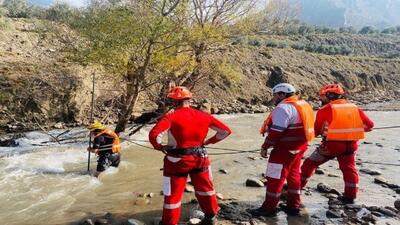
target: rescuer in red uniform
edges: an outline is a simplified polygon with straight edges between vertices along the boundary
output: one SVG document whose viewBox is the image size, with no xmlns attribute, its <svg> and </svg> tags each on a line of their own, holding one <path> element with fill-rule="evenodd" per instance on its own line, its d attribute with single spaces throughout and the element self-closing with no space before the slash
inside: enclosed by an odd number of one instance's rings
<svg viewBox="0 0 400 225">
<path fill-rule="evenodd" d="M 311 106 L 305 101 L 298 98 L 295 94 L 296 90 L 292 85 L 286 83 L 282 83 L 273 87 L 273 100 L 276 106 L 264 123 L 260 131 L 263 134 L 268 133 L 262 146 L 261 156 L 267 159 L 268 148 L 273 147 L 270 155 L 265 175 L 267 180 L 265 201 L 260 208 L 248 210 L 254 216 L 265 216 L 269 217 L 276 216 L 279 199 L 285 180 L 287 180 L 288 186 L 288 198 L 286 212 L 291 215 L 298 215 L 301 203 L 300 196 L 301 192 L 300 169 L 301 160 L 304 153 L 308 147 L 308 142 L 314 138 L 314 114 Z"/>
<path fill-rule="evenodd" d="M 317 112 L 315 124 L 315 134 L 323 137 L 321 144 L 304 162 L 301 168 L 301 173 L 302 187 L 304 187 L 309 179 L 313 174 L 316 168 L 322 164 L 336 157 L 339 163 L 339 167 L 342 172 L 345 185 L 344 191 L 344 195 L 338 198 L 345 203 L 353 203 L 357 195 L 359 179 L 355 162 L 355 157 L 358 146 L 357 141 L 364 138 L 364 133 L 372 130 L 374 124 L 363 111 L 354 104 L 343 98 L 344 90 L 339 84 L 330 84 L 321 88 L 320 93 L 320 99 L 324 106 Z"/>
<path fill-rule="evenodd" d="M 215 224 L 218 211 L 218 204 L 212 180 L 210 165 L 206 150 L 203 146 L 216 143 L 227 137 L 231 132 L 230 128 L 209 114 L 192 108 L 191 105 L 192 94 L 186 87 L 178 86 L 171 89 L 167 97 L 173 101 L 175 107 L 174 111 L 167 114 L 153 127 L 149 134 L 149 140 L 155 149 L 165 152 L 163 176 L 163 186 L 164 202 L 162 219 L 161 223 L 164 225 L 173 225 L 178 224 L 181 210 L 181 200 L 186 185 L 188 174 L 195 189 L 195 194 L 201 208 L 205 214 L 205 218 L 201 222 L 202 225 L 208 225 Z M 168 133 L 168 144 L 163 146 L 161 138 L 164 133 Z M 215 130 L 216 134 L 205 141 L 209 128 Z"/>
</svg>

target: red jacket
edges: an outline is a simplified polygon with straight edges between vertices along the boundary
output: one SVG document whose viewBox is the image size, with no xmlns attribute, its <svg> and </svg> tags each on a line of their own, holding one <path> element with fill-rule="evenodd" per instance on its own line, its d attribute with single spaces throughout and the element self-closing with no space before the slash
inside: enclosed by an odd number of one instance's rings
<svg viewBox="0 0 400 225">
<path fill-rule="evenodd" d="M 162 149 L 162 142 L 161 138 L 164 132 L 168 132 L 168 146 L 172 146 L 174 148 L 188 148 L 199 147 L 208 144 L 214 144 L 225 138 L 232 133 L 231 132 L 230 128 L 209 114 L 205 112 L 194 109 L 190 107 L 181 107 L 172 112 L 165 115 L 152 129 L 149 134 L 149 139 L 154 148 L 159 150 Z M 204 142 L 208 132 L 208 127 L 218 132 L 206 142 Z"/>
</svg>

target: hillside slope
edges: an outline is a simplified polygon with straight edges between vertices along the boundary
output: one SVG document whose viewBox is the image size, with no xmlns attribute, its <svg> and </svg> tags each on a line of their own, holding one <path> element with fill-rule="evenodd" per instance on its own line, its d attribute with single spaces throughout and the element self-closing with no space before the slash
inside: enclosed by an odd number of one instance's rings
<svg viewBox="0 0 400 225">
<path fill-rule="evenodd" d="M 95 116 L 109 122 L 115 122 L 117 113 L 113 106 L 118 103 L 120 86 L 118 81 L 106 82 L 110 79 L 98 68 L 84 67 L 66 62 L 61 51 L 63 43 L 57 41 L 49 30 L 45 31 L 40 21 L 14 20 L 7 21 L 7 26 L 0 29 L 0 100 L 0 130 L 7 131 L 37 129 L 39 124 L 50 126 L 57 122 L 63 122 L 73 126 L 87 123 L 90 110 L 91 76 L 94 71 L 98 77 L 95 94 L 96 98 Z M 228 62 L 241 68 L 243 76 L 240 82 L 236 84 L 220 77 L 214 76 L 200 83 L 194 90 L 197 99 L 200 103 L 204 102 L 215 113 L 248 112 L 264 112 L 270 108 L 271 87 L 280 82 L 291 82 L 299 89 L 305 99 L 316 100 L 319 87 L 324 84 L 337 81 L 342 83 L 348 88 L 352 98 L 362 103 L 395 99 L 400 93 L 400 60 L 374 57 L 381 54 L 379 49 L 388 50 L 378 46 L 382 41 L 371 36 L 357 39 L 354 45 L 355 50 L 370 46 L 358 54 L 347 56 L 318 54 L 290 48 L 272 48 L 264 46 L 251 46 L 243 43 L 231 46 L 216 54 L 224 57 Z M 133 115 L 153 110 L 156 106 L 144 92 Z M 343 35 L 336 41 L 349 43 L 355 38 Z M 398 42 L 392 43 L 389 38 L 384 40 L 383 46 L 398 47 Z M 335 37 L 315 36 L 315 40 L 319 39 L 324 43 Z M 264 38 L 280 41 L 282 37 L 268 36 Z M 367 56 L 369 50 L 372 56 Z"/>
</svg>

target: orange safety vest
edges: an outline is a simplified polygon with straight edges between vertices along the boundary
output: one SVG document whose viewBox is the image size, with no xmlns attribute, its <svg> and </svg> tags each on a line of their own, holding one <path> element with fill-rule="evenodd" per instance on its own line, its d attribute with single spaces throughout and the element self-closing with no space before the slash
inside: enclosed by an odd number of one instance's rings
<svg viewBox="0 0 400 225">
<path fill-rule="evenodd" d="M 329 104 L 323 107 L 331 106 L 332 112 L 332 121 L 324 131 L 324 135 L 328 141 L 354 141 L 359 140 L 364 138 L 364 124 L 359 113 L 358 107 L 354 104 L 346 100 L 342 99 L 338 99 L 329 103 Z"/>
<path fill-rule="evenodd" d="M 95 136 L 95 138 L 102 135 L 106 135 L 112 138 L 113 138 L 112 146 L 111 147 L 112 153 L 119 153 L 121 149 L 120 140 L 119 136 L 113 131 L 109 129 L 105 129 Z"/>
<path fill-rule="evenodd" d="M 293 105 L 296 109 L 299 114 L 301 120 L 303 124 L 304 132 L 307 141 L 311 141 L 315 138 L 314 127 L 315 116 L 312 108 L 309 103 L 303 100 L 298 100 L 300 99 L 296 96 L 292 96 L 282 101 L 284 102 L 282 103 L 287 103 Z M 272 113 L 270 113 L 267 118 L 264 122 L 260 130 L 260 133 L 263 134 L 267 133 L 269 128 L 272 124 Z"/>
</svg>

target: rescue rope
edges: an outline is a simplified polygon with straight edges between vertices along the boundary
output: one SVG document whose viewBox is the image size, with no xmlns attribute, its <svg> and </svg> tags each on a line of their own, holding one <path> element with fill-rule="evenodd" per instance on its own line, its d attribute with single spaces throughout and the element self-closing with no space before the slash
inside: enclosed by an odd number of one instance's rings
<svg viewBox="0 0 400 225">
<path fill-rule="evenodd" d="M 388 129 L 393 129 L 400 128 L 400 125 L 396 125 L 398 126 L 391 126 L 381 127 L 373 128 L 373 130 Z"/>
<path fill-rule="evenodd" d="M 232 154 L 249 153 L 253 153 L 258 152 L 262 149 L 247 150 L 243 150 L 226 148 L 209 147 L 205 147 L 209 149 L 223 150 L 228 151 L 232 151 L 230 152 L 225 152 L 209 153 L 206 154 L 210 155 L 227 155 Z M 146 142 L 148 143 L 150 141 L 144 140 L 134 140 L 123 138 L 120 139 L 123 140 L 141 147 L 154 150 L 154 148 L 141 144 L 137 143 L 136 141 Z"/>
</svg>

